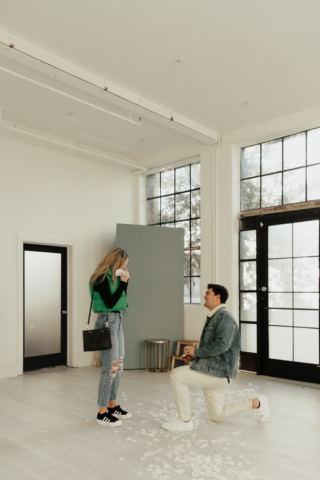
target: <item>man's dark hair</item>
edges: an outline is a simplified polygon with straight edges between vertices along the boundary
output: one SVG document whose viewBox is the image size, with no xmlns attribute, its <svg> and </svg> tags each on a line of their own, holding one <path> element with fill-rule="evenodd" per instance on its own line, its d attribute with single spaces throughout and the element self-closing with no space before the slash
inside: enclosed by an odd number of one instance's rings
<svg viewBox="0 0 320 480">
<path fill-rule="evenodd" d="M 220 300 L 222 304 L 226 303 L 227 300 L 229 296 L 228 291 L 226 288 L 220 285 L 216 284 L 208 284 L 207 287 L 207 289 L 212 289 L 215 295 L 220 295 Z"/>
</svg>

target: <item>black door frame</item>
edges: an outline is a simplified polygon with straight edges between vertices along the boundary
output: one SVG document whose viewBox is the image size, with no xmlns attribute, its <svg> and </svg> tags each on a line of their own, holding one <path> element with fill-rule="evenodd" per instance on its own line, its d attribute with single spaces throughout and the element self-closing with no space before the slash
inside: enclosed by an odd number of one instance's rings
<svg viewBox="0 0 320 480">
<path fill-rule="evenodd" d="M 61 247 L 46 245 L 41 245 L 24 243 L 23 248 L 23 371 L 27 371 L 37 369 L 57 366 L 67 364 L 67 314 L 63 314 L 62 312 L 67 310 L 67 247 Z M 33 251 L 55 253 L 61 254 L 61 353 L 36 356 L 34 357 L 25 357 L 25 251 Z"/>
<path fill-rule="evenodd" d="M 261 290 L 261 286 L 268 286 L 268 268 L 266 251 L 268 247 L 268 241 L 266 228 L 268 225 L 285 223 L 298 222 L 320 219 L 320 208 L 307 209 L 241 218 L 240 221 L 240 231 L 251 230 L 256 230 L 257 236 L 257 340 L 257 353 L 241 352 L 241 368 L 250 371 L 254 371 L 259 375 L 264 375 L 288 379 L 313 383 L 320 383 L 320 370 L 319 366 L 296 362 L 289 362 L 277 360 L 269 360 L 269 367 L 266 368 L 266 362 L 265 360 L 268 356 L 268 312 L 266 302 L 266 297 Z M 289 363 L 295 365 L 295 371 L 292 375 L 292 367 L 288 368 Z M 319 330 L 319 342 L 320 340 L 320 328 Z"/>
</svg>

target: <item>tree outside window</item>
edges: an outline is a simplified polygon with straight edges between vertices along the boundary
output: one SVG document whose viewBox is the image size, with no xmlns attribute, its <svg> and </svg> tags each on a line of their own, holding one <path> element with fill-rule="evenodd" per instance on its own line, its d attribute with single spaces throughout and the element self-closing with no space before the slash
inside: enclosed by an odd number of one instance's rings
<svg viewBox="0 0 320 480">
<path fill-rule="evenodd" d="M 241 149 L 241 210 L 245 211 L 317 200 L 320 200 L 320 128 L 318 128 Z"/>
<path fill-rule="evenodd" d="M 200 162 L 198 162 L 166 171 L 157 173 L 147 176 L 147 224 L 151 226 L 159 226 L 169 228 L 184 228 L 184 303 L 200 304 L 200 266 L 201 232 L 200 208 L 201 204 L 200 179 Z"/>
</svg>

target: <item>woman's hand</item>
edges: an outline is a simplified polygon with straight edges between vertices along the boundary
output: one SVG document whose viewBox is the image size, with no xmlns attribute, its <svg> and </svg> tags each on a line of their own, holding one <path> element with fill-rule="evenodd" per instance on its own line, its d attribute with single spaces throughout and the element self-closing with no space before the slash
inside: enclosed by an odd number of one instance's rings
<svg viewBox="0 0 320 480">
<path fill-rule="evenodd" d="M 126 282 L 127 284 L 127 282 L 130 277 L 130 275 L 127 269 L 128 268 L 124 268 L 123 271 L 125 272 L 121 274 L 121 281 Z"/>
</svg>

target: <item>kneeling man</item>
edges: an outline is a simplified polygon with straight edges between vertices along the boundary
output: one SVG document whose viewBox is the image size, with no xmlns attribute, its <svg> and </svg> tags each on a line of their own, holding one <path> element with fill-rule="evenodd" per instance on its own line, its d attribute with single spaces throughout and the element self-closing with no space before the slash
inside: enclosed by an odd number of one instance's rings
<svg viewBox="0 0 320 480">
<path fill-rule="evenodd" d="M 172 431 L 189 431 L 193 429 L 193 423 L 191 418 L 189 386 L 203 388 L 206 404 L 210 418 L 215 422 L 223 420 L 231 416 L 254 409 L 258 409 L 260 422 L 266 422 L 269 416 L 268 398 L 262 395 L 254 399 L 246 399 L 236 402 L 224 403 L 224 397 L 229 385 L 237 375 L 240 350 L 240 333 L 236 322 L 231 314 L 227 310 L 225 304 L 228 298 L 228 290 L 221 285 L 209 284 L 208 289 L 204 297 L 205 301 L 204 305 L 209 311 L 201 336 L 198 349 L 187 345 L 184 349 L 184 354 L 192 361 L 191 365 L 182 366 L 172 370 L 170 378 L 178 410 L 179 418 L 162 424 L 162 428 Z"/>
</svg>

